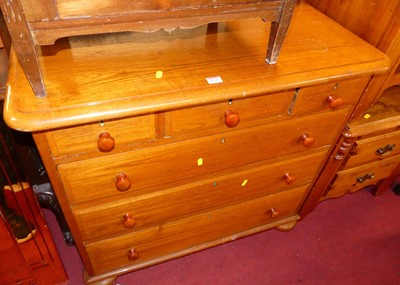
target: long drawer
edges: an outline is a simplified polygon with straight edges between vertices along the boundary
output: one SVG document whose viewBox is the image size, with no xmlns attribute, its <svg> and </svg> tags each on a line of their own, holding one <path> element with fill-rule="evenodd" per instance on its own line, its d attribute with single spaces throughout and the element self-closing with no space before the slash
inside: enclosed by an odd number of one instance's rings
<svg viewBox="0 0 400 285">
<path fill-rule="evenodd" d="M 63 181 L 65 189 L 71 204 L 75 204 L 107 197 L 116 196 L 116 199 L 139 195 L 162 188 L 169 184 L 183 184 L 184 180 L 197 179 L 201 176 L 232 168 L 289 154 L 305 152 L 310 149 L 330 145 L 343 127 L 347 112 L 346 108 L 335 112 L 327 112 L 311 116 L 302 117 L 269 125 L 264 125 L 233 132 L 174 143 L 143 149 L 59 165 L 58 169 Z"/>
<path fill-rule="evenodd" d="M 389 133 L 369 138 L 363 139 L 357 141 L 357 147 L 353 150 L 349 159 L 346 164 L 345 169 L 349 169 L 359 165 L 365 164 L 370 162 L 377 161 L 392 157 L 400 154 L 400 131 L 399 131 Z"/>
<path fill-rule="evenodd" d="M 324 198 L 329 198 L 338 197 L 345 194 L 349 192 L 354 192 L 359 190 L 367 186 L 371 185 L 375 185 L 380 180 L 385 178 L 389 176 L 394 169 L 400 162 L 400 156 L 396 156 L 380 161 L 374 162 L 350 169 L 339 172 L 337 178 L 334 183 L 332 187 Z"/>
<path fill-rule="evenodd" d="M 86 249 L 92 262 L 95 274 L 103 273 L 111 269 L 130 264 L 146 263 L 154 259 L 160 260 L 167 255 L 182 251 L 189 253 L 191 248 L 207 243 L 213 242 L 223 238 L 239 234 L 245 231 L 290 217 L 295 216 L 307 190 L 308 185 L 295 189 L 215 210 L 202 213 L 168 223 L 163 224 L 111 239 L 86 244 Z M 133 260 L 130 261 L 129 254 Z"/>
<path fill-rule="evenodd" d="M 300 185 L 308 183 L 313 179 L 326 155 L 326 150 L 306 156 L 246 170 L 178 187 L 163 190 L 153 193 L 88 208 L 78 206 L 73 209 L 75 218 L 80 229 L 83 240 L 90 240 L 128 233 L 134 231 L 198 212 L 220 207 L 243 200 L 271 194 Z"/>
</svg>

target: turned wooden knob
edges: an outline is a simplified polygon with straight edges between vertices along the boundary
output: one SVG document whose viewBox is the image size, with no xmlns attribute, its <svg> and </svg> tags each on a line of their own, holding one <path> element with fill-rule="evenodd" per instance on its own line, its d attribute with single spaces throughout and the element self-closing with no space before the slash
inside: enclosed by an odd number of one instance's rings
<svg viewBox="0 0 400 285">
<path fill-rule="evenodd" d="M 139 255 L 136 249 L 134 248 L 132 248 L 128 250 L 128 259 L 132 261 L 134 261 L 138 259 L 139 257 Z"/>
<path fill-rule="evenodd" d="M 225 118 L 225 125 L 230 128 L 233 127 L 235 127 L 240 122 L 240 118 L 239 114 L 231 110 L 227 110 L 224 114 Z"/>
<path fill-rule="evenodd" d="M 123 225 L 125 228 L 129 228 L 133 227 L 136 223 L 135 219 L 134 219 L 132 214 L 128 213 L 126 213 L 123 217 Z"/>
<path fill-rule="evenodd" d="M 115 142 L 114 140 L 108 132 L 102 132 L 99 136 L 97 143 L 98 149 L 103 152 L 108 152 L 113 150 L 115 146 Z"/>
<path fill-rule="evenodd" d="M 303 140 L 303 145 L 306 147 L 312 146 L 315 142 L 315 138 L 309 136 L 309 134 L 303 134 L 301 137 L 302 142 Z"/>
<path fill-rule="evenodd" d="M 289 173 L 285 173 L 284 175 L 285 181 L 287 184 L 291 184 L 295 182 L 296 181 L 296 177 L 292 175 Z"/>
<path fill-rule="evenodd" d="M 117 176 L 116 187 L 118 191 L 124 191 L 128 190 L 131 186 L 131 182 L 130 180 L 125 173 L 119 173 Z"/>
<path fill-rule="evenodd" d="M 343 99 L 340 97 L 328 96 L 327 100 L 328 100 L 330 108 L 334 109 L 339 107 L 343 105 Z"/>
<path fill-rule="evenodd" d="M 274 218 L 279 216 L 279 212 L 274 208 L 272 208 L 267 211 L 271 218 Z"/>
</svg>

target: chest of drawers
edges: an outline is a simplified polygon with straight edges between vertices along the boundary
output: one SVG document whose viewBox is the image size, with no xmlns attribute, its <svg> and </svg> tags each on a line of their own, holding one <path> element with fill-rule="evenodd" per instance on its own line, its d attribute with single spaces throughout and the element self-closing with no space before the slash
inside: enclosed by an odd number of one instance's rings
<svg viewBox="0 0 400 285">
<path fill-rule="evenodd" d="M 311 194 L 310 189 L 318 180 L 350 116 L 374 74 L 384 72 L 388 65 L 387 57 L 308 6 L 299 4 L 278 65 L 268 65 L 258 56 L 264 52 L 262 44 L 267 35 L 264 23 L 247 20 L 229 22 L 219 26 L 218 34 L 202 27 L 189 31 L 178 31 L 172 34 L 158 33 L 150 37 L 135 33 L 75 38 L 41 50 L 41 59 L 49 95 L 43 99 L 35 97 L 13 53 L 6 111 L 7 123 L 18 129 L 32 131 L 72 232 L 85 267 L 85 276 L 87 284 L 110 284 L 119 275 L 268 229 L 289 230 L 298 222 L 302 206 Z"/>
<path fill-rule="evenodd" d="M 397 19 L 400 12 L 400 1 L 382 1 L 380 10 L 376 10 L 374 3 L 367 1 L 362 1 L 350 3 L 345 7 L 340 5 L 340 1 L 331 0 L 329 4 L 322 1 L 306 0 L 312 5 L 368 42 L 387 54 L 391 61 L 391 66 L 388 72 L 381 76 L 375 76 L 370 83 L 367 91 L 358 105 L 357 109 L 343 134 L 343 139 L 339 150 L 340 164 L 336 173 L 331 179 L 328 187 L 321 186 L 326 189 L 322 199 L 332 198 L 363 189 L 373 189 L 373 194 L 378 195 L 384 191 L 393 187 L 400 174 L 399 138 L 400 120 L 400 23 Z M 364 15 L 369 15 L 367 22 Z"/>
<path fill-rule="evenodd" d="M 375 186 L 374 194 L 378 194 L 386 189 L 397 179 L 400 170 L 400 152 L 399 148 L 400 142 L 400 129 L 399 97 L 400 91 L 399 86 L 394 85 L 386 90 L 378 102 L 372 107 L 367 110 L 366 115 L 351 126 L 345 133 L 352 146 L 343 164 L 337 174 L 332 181 L 324 198 L 333 198 L 342 196 L 342 195 L 360 190 L 368 186 Z"/>
</svg>

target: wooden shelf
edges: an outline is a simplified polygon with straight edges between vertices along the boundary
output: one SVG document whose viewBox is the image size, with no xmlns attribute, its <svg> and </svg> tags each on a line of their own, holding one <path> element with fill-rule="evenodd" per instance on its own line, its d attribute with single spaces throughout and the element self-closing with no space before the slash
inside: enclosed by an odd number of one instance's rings
<svg viewBox="0 0 400 285">
<path fill-rule="evenodd" d="M 373 106 L 368 109 L 363 118 L 351 125 L 352 133 L 354 137 L 372 133 L 380 132 L 385 130 L 392 129 L 400 127 L 400 86 L 398 85 L 390 88 L 385 91 L 378 101 Z"/>
</svg>

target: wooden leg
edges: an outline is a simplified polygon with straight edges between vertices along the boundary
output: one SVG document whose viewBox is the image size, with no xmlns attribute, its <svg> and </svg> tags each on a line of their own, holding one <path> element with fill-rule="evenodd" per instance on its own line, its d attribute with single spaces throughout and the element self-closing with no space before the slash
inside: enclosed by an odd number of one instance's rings
<svg viewBox="0 0 400 285">
<path fill-rule="evenodd" d="M 295 221 L 285 224 L 281 225 L 277 227 L 276 228 L 281 231 L 288 231 L 293 229 L 297 223 L 297 221 Z"/>
<path fill-rule="evenodd" d="M 87 285 L 112 285 L 116 279 L 117 277 L 118 276 L 106 277 L 102 278 L 101 276 L 97 277 L 89 277 L 86 271 L 84 271 L 84 280 Z"/>
<path fill-rule="evenodd" d="M 14 47 L 22 67 L 34 92 L 37 97 L 42 97 L 46 96 L 46 92 L 39 62 L 36 51 L 36 48 L 23 12 L 22 7 L 18 1 L 1 1 L 1 9 L 3 13 L 5 22 L 6 22 Z"/>
<path fill-rule="evenodd" d="M 373 193 L 373 195 L 378 196 L 380 195 L 386 190 L 392 186 L 398 177 L 400 177 L 400 162 L 391 174 L 389 177 L 380 182 L 374 190 Z"/>
<path fill-rule="evenodd" d="M 283 3 L 282 12 L 279 21 L 271 22 L 271 29 L 269 37 L 267 52 L 266 59 L 267 64 L 275 64 L 280 52 L 288 29 L 290 24 L 294 9 L 296 4 L 296 0 L 287 0 Z"/>
</svg>

